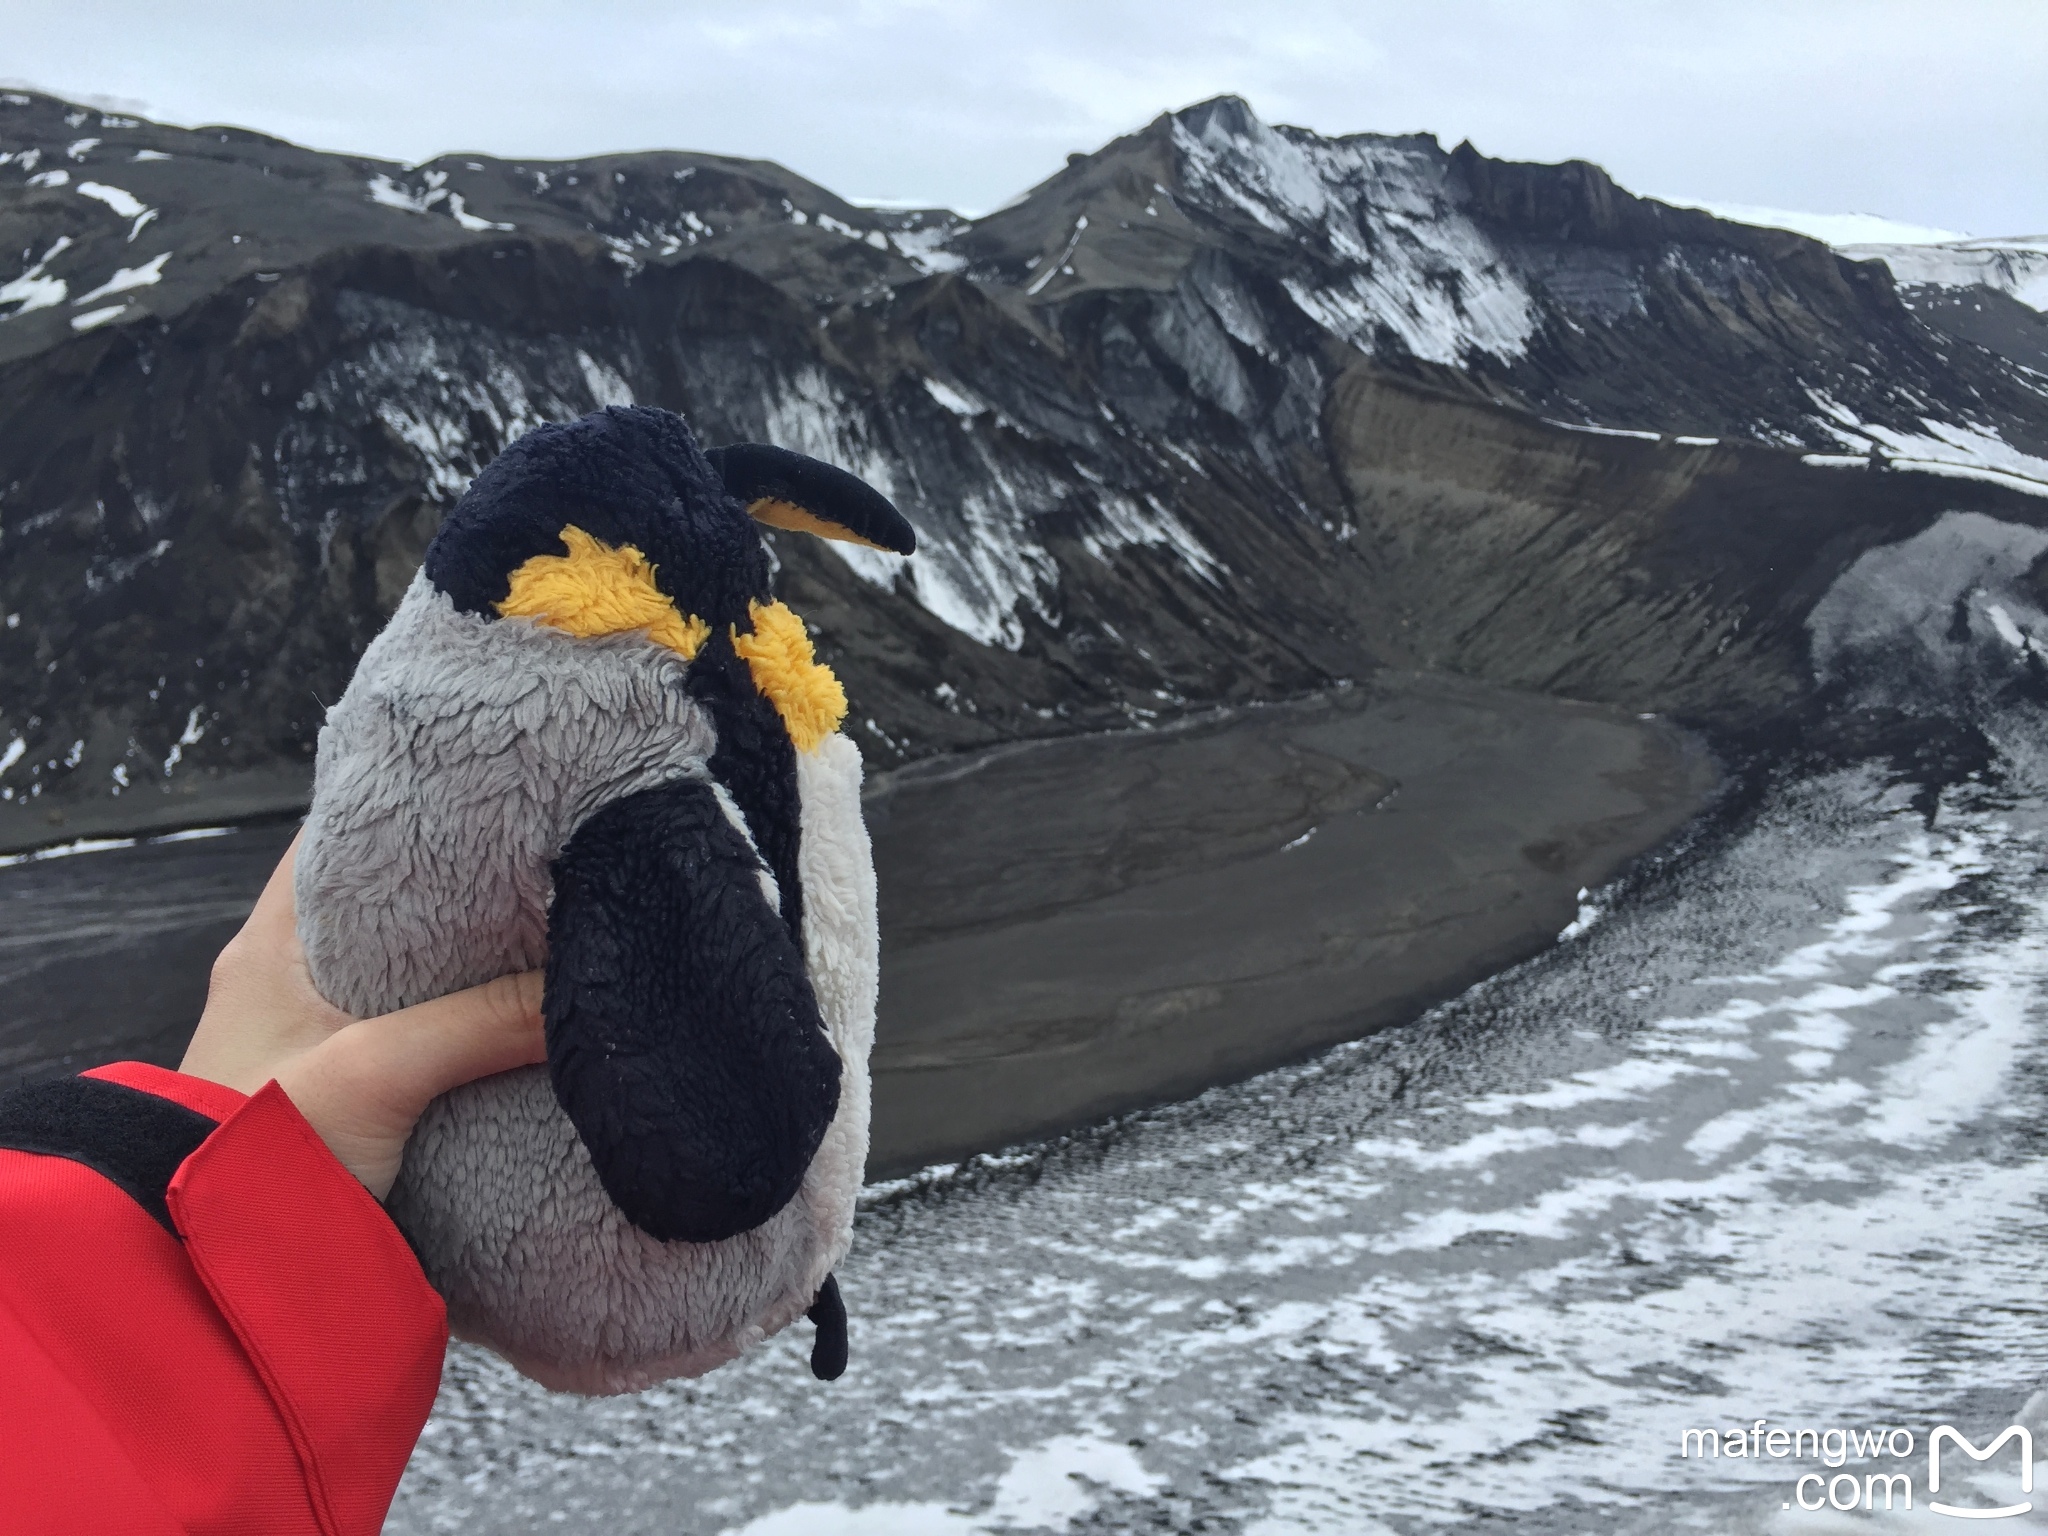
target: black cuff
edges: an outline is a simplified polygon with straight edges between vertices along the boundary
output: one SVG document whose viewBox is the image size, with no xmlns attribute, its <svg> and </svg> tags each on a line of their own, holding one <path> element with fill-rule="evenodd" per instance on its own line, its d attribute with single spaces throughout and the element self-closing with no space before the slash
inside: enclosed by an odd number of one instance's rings
<svg viewBox="0 0 2048 1536">
<path fill-rule="evenodd" d="M 176 1235 L 166 1204 L 167 1186 L 185 1159 L 217 1128 L 218 1122 L 194 1110 L 153 1094 L 96 1078 L 70 1077 L 30 1085 L 0 1097 L 0 1148 L 65 1158 L 96 1170 L 131 1197 L 168 1232 Z"/>
</svg>

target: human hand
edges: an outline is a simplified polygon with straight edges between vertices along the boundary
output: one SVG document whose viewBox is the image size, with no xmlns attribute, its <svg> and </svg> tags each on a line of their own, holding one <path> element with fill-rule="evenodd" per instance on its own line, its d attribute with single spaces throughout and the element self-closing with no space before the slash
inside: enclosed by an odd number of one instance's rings
<svg viewBox="0 0 2048 1536">
<path fill-rule="evenodd" d="M 207 1002 L 180 1071 L 252 1094 L 273 1078 L 339 1161 L 381 1201 L 389 1194 L 412 1126 L 433 1098 L 468 1081 L 545 1060 L 541 972 L 515 974 L 381 1017 L 358 1020 L 327 1002 L 315 989 L 296 930 L 293 873 L 298 840 L 295 836 L 244 925 L 213 965 Z"/>
</svg>

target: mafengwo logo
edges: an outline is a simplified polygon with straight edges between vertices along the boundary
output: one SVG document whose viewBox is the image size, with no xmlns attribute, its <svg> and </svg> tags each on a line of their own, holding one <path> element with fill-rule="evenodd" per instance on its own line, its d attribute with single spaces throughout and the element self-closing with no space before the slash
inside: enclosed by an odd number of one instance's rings
<svg viewBox="0 0 2048 1536">
<path fill-rule="evenodd" d="M 1744 1428 L 1685 1430 L 1681 1437 L 1681 1458 L 1818 1460 L 1826 1470 L 1800 1471 L 1782 1508 L 1789 1509 L 1882 1512 L 1915 1508 L 1914 1456 L 1920 1439 L 1903 1427 L 1862 1430 L 1772 1427 L 1766 1419 Z M 2012 1424 L 1981 1448 L 1953 1426 L 1938 1425 L 1925 1437 L 1925 1508 L 1935 1514 L 1973 1520 L 1989 1520 L 2026 1515 L 2033 1510 L 2033 1446 L 2028 1428 Z M 1987 1463 L 2011 1442 L 2018 1442 L 2010 1473 L 1989 1467 L 1963 1492 L 1956 1488 L 1958 1471 L 1971 1472 L 1975 1463 Z M 1951 1498 L 1967 1500 L 1954 1503 L 1942 1500 L 1945 1456 Z M 2014 1491 L 2021 1497 L 2005 1498 L 1995 1490 Z M 1852 1458 L 1865 1466 L 1847 1470 Z"/>
</svg>

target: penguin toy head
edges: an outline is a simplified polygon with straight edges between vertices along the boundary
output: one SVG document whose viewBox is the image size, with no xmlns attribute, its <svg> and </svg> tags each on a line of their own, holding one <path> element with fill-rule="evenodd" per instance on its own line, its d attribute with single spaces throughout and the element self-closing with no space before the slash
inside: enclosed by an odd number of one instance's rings
<svg viewBox="0 0 2048 1536">
<path fill-rule="evenodd" d="M 845 471 L 767 444 L 701 450 L 682 418 L 662 410 L 617 406 L 525 434 L 482 471 L 443 524 L 410 588 L 324 723 L 296 880 L 300 932 L 316 987 L 351 1014 L 383 1013 L 514 970 L 545 967 L 548 1062 L 464 1086 L 434 1102 L 414 1132 L 388 1206 L 449 1308 L 451 1327 L 556 1389 L 615 1393 L 710 1369 L 807 1312 L 818 1325 L 812 1369 L 829 1378 L 845 1365 L 845 1318 L 831 1270 L 846 1250 L 865 1158 L 878 948 L 873 869 L 859 803 L 860 755 L 838 728 L 847 701 L 796 615 L 773 598 L 761 524 L 910 553 L 915 534 L 886 498 Z"/>
</svg>

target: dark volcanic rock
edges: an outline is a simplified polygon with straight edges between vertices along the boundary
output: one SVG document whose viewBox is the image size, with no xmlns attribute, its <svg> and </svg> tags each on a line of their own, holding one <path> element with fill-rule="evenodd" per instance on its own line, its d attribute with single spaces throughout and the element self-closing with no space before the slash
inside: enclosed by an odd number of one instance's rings
<svg viewBox="0 0 2048 1536">
<path fill-rule="evenodd" d="M 781 584 L 849 685 L 855 734 L 880 763 L 1304 692 L 1385 667 L 1441 668 L 1730 727 L 1790 718 L 1814 698 L 1802 624 L 1814 600 L 1857 555 L 1959 508 L 2039 523 L 2048 412 L 2019 303 L 1983 323 L 1903 303 L 1885 264 L 1629 196 L 1593 166 L 1508 166 L 1424 137 L 1331 139 L 1261 124 L 1231 98 L 1158 119 L 982 220 L 858 208 L 768 163 L 668 152 L 543 164 L 455 154 L 416 168 L 316 152 L 236 129 L 177 130 L 13 92 L 0 97 L 0 246 L 19 254 L 0 305 L 0 846 L 244 814 L 302 797 L 317 724 L 471 474 L 522 430 L 627 398 L 682 410 L 708 441 L 763 437 L 846 464 L 893 495 L 924 536 L 911 562 L 776 536 Z"/>
</svg>

